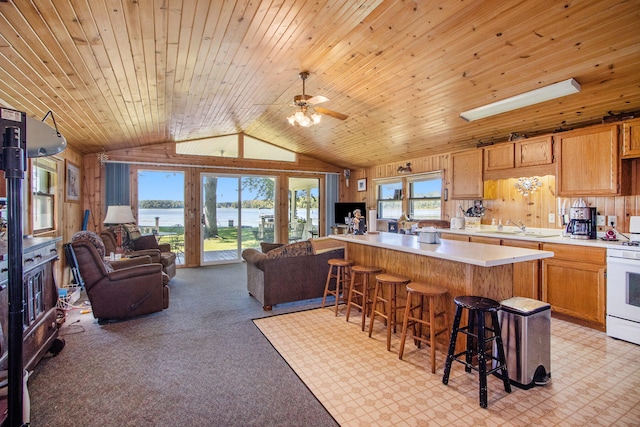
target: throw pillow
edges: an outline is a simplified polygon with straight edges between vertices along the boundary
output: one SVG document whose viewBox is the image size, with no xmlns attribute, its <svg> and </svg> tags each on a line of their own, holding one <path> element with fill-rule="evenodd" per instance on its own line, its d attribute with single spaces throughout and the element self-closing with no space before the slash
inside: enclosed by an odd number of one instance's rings
<svg viewBox="0 0 640 427">
<path fill-rule="evenodd" d="M 126 232 L 131 240 L 136 240 L 141 237 L 141 233 L 138 226 L 134 223 L 129 223 L 127 224 L 123 224 L 124 228 L 125 228 Z"/>
<path fill-rule="evenodd" d="M 285 245 L 271 250 L 266 254 L 266 258 L 269 259 L 277 258 L 288 257 L 304 256 L 313 254 L 313 250 L 310 241 L 303 241 Z"/>
<path fill-rule="evenodd" d="M 72 238 L 72 242 L 81 241 L 85 241 L 90 243 L 94 246 L 104 265 L 106 271 L 109 273 L 114 271 L 113 267 L 109 261 L 105 259 L 106 255 L 106 250 L 103 242 L 97 234 L 93 232 L 89 231 L 80 231 L 76 232 Z"/>
</svg>

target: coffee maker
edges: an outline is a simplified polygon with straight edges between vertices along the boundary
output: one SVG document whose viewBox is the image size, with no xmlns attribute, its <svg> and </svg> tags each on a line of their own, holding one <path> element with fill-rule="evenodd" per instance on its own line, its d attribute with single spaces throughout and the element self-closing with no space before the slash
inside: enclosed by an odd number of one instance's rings
<svg viewBox="0 0 640 427">
<path fill-rule="evenodd" d="M 567 226 L 567 231 L 571 238 L 576 239 L 596 239 L 597 235 L 597 215 L 596 208 L 590 207 L 572 207 L 570 210 L 570 220 Z"/>
</svg>

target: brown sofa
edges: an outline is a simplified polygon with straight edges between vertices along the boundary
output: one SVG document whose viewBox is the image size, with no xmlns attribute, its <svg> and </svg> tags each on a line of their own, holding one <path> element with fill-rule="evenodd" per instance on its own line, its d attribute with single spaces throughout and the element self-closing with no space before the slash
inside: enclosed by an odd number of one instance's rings
<svg viewBox="0 0 640 427">
<path fill-rule="evenodd" d="M 344 258 L 344 248 L 335 248 L 341 243 L 337 243 L 332 247 L 316 244 L 310 240 L 283 245 L 273 244 L 263 246 L 264 252 L 253 249 L 245 249 L 241 255 L 247 264 L 247 286 L 249 294 L 258 300 L 263 306 L 263 310 L 271 310 L 273 305 L 290 302 L 322 297 L 328 272 L 328 260 L 332 258 Z"/>
<path fill-rule="evenodd" d="M 164 273 L 168 276 L 169 279 L 174 277 L 176 273 L 176 254 L 172 252 L 169 244 L 158 244 L 156 237 L 152 235 L 146 235 L 133 239 L 129 239 L 125 248 L 125 254 L 130 257 L 145 256 L 149 256 L 152 262 L 162 264 Z M 100 232 L 100 237 L 103 241 L 107 253 L 116 252 L 117 242 L 115 233 L 110 229 L 105 229 Z"/>
<path fill-rule="evenodd" d="M 150 263 L 149 257 L 140 257 L 111 263 L 104 260 L 104 247 L 100 238 L 94 233 L 85 231 L 76 233 L 71 244 L 95 318 L 102 320 L 123 319 L 155 312 L 168 308 L 169 304 L 169 288 L 163 282 L 162 264 L 156 263 Z"/>
</svg>

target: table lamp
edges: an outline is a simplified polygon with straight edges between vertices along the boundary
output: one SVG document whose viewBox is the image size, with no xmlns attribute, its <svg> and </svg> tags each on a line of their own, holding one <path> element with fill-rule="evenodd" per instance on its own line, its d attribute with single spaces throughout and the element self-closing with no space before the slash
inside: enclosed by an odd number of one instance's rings
<svg viewBox="0 0 640 427">
<path fill-rule="evenodd" d="M 127 205 L 114 205 L 112 206 L 108 206 L 106 216 L 103 222 L 106 225 L 117 225 L 116 234 L 117 244 L 116 253 L 123 253 L 122 244 L 122 224 L 131 223 L 135 223 L 135 219 L 132 213 L 131 207 Z"/>
</svg>

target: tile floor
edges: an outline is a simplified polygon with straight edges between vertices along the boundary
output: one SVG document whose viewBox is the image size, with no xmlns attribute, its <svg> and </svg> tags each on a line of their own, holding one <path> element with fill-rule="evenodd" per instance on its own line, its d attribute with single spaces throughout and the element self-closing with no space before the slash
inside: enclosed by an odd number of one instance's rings
<svg viewBox="0 0 640 427">
<path fill-rule="evenodd" d="M 505 392 L 501 380 L 489 377 L 488 409 L 481 409 L 478 404 L 477 373 L 466 374 L 463 365 L 454 362 L 448 386 L 441 383 L 445 348 L 438 348 L 436 375 L 430 373 L 428 347 L 417 348 L 408 340 L 403 360 L 398 360 L 399 333 L 393 336 L 391 352 L 386 351 L 383 322 L 378 323 L 372 338 L 360 330 L 360 317 L 358 313 L 345 322 L 344 307 L 337 318 L 330 307 L 254 320 L 259 328 L 302 380 L 342 426 L 446 426 L 455 425 L 495 426 L 640 426 L 640 346 L 607 337 L 604 333 L 553 318 L 551 326 L 551 384 L 526 390 L 516 388 L 509 394 Z"/>
</svg>

